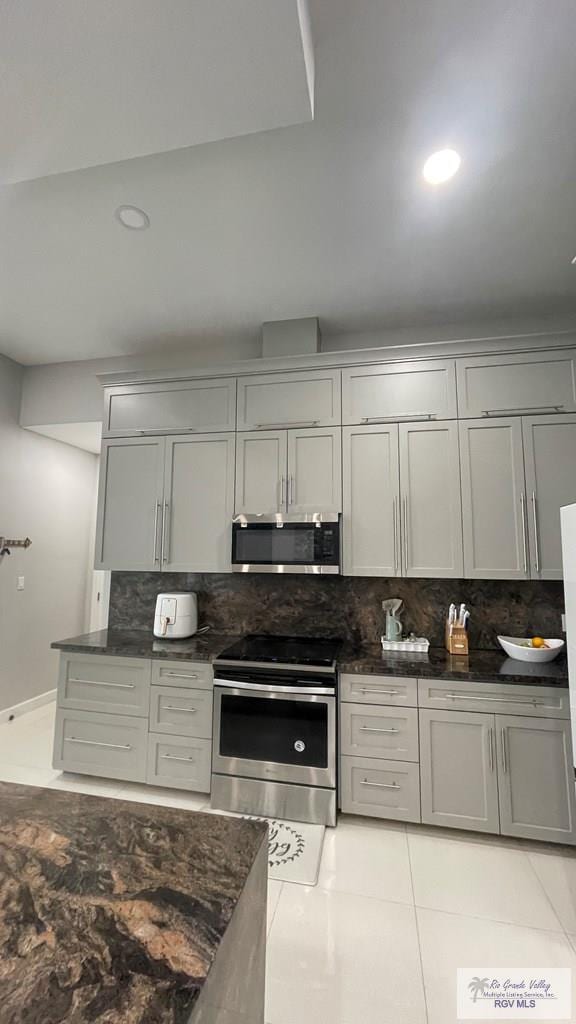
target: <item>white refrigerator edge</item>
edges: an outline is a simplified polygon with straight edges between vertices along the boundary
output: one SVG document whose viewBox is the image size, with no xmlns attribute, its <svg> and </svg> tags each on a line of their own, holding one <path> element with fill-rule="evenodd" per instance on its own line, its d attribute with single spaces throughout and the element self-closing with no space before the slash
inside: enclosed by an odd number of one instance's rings
<svg viewBox="0 0 576 1024">
<path fill-rule="evenodd" d="M 573 747 L 576 751 L 576 503 L 561 508 L 561 524 L 565 605 L 566 623 L 566 639 L 570 692 L 570 704 Z"/>
</svg>

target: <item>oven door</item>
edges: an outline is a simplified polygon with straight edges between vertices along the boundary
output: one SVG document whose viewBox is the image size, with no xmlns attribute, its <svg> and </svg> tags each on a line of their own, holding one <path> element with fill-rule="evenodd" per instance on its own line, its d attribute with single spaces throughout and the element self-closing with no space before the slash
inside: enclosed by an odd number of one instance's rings
<svg viewBox="0 0 576 1024">
<path fill-rule="evenodd" d="M 212 771 L 217 773 L 273 781 L 289 782 L 331 788 L 336 785 L 335 696 L 274 690 L 268 692 L 265 687 L 250 689 L 214 684 L 213 747 Z"/>
</svg>

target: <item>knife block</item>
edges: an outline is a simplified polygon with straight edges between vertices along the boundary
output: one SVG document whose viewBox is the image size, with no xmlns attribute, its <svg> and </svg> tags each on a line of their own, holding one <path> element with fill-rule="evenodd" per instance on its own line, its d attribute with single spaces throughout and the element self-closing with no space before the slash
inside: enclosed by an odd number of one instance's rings
<svg viewBox="0 0 576 1024">
<path fill-rule="evenodd" d="M 452 655 L 460 654 L 461 655 L 468 655 L 469 651 L 468 642 L 468 634 L 465 628 L 456 624 L 451 624 L 446 620 L 445 643 L 447 651 Z"/>
</svg>

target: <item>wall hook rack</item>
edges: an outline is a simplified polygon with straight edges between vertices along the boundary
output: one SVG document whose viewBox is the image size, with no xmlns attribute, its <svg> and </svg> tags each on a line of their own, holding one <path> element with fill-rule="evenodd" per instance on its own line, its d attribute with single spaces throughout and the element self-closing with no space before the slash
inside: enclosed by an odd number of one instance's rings
<svg viewBox="0 0 576 1024">
<path fill-rule="evenodd" d="M 32 542 L 30 538 L 21 539 L 19 540 L 11 539 L 0 536 L 0 557 L 11 554 L 11 548 L 22 548 L 26 549 L 31 546 Z"/>
</svg>

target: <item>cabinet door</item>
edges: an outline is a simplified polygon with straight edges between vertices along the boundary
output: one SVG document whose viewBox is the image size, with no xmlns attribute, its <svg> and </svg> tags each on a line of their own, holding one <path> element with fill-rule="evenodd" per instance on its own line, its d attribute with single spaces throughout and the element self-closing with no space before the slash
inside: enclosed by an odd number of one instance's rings
<svg viewBox="0 0 576 1024">
<path fill-rule="evenodd" d="M 339 370 L 306 370 L 296 372 L 263 374 L 240 378 L 238 382 L 238 411 L 237 430 L 264 429 L 283 427 L 335 426 L 341 423 L 341 382 Z"/>
<path fill-rule="evenodd" d="M 234 430 L 236 409 L 236 378 L 216 378 L 168 382 L 161 384 L 122 385 L 106 389 L 104 430 L 110 434 L 129 434 L 138 430 L 175 432 L 181 429 L 207 432 Z"/>
<path fill-rule="evenodd" d="M 570 722 L 566 720 L 541 719 L 495 715 L 499 751 L 498 768 L 501 832 L 508 835 L 564 843 L 576 843 L 573 757 L 570 733 Z"/>
<path fill-rule="evenodd" d="M 287 432 L 283 430 L 272 432 L 251 432 L 237 434 L 235 512 L 248 514 L 269 513 L 286 510 L 287 482 Z"/>
<path fill-rule="evenodd" d="M 178 436 L 167 438 L 164 513 L 162 543 L 162 563 L 164 571 L 214 572 L 228 570 L 230 566 L 231 542 L 231 527 L 234 503 L 234 468 L 235 434 L 197 435 L 193 437 Z"/>
<path fill-rule="evenodd" d="M 363 576 L 397 576 L 400 572 L 398 425 L 392 424 L 385 426 L 346 427 L 343 431 L 343 552 L 344 574 Z"/>
<path fill-rule="evenodd" d="M 362 423 L 382 420 L 456 418 L 456 384 L 454 360 L 434 360 L 427 362 L 388 363 L 376 366 L 359 366 L 344 370 L 342 378 L 343 404 L 343 422 L 347 424 Z"/>
<path fill-rule="evenodd" d="M 165 442 L 161 437 L 103 441 L 101 456 L 97 523 L 95 569 L 142 570 L 160 569 L 160 525 L 163 494 L 163 477 Z"/>
<path fill-rule="evenodd" d="M 441 424 L 416 423 L 400 425 L 400 478 L 401 484 L 403 559 L 404 575 L 416 577 L 463 577 L 462 521 L 459 458 L 458 427 L 454 421 Z"/>
<path fill-rule="evenodd" d="M 495 718 L 492 714 L 428 710 L 419 710 L 422 821 L 426 823 L 489 832 L 499 832 L 498 793 L 496 763 Z"/>
<path fill-rule="evenodd" d="M 460 423 L 460 445 L 464 547 L 464 574 L 466 578 L 523 579 L 529 576 L 527 529 L 527 517 L 521 423 L 519 418 L 490 420 L 473 420 Z"/>
<path fill-rule="evenodd" d="M 517 414 L 567 412 L 576 411 L 576 350 L 558 350 L 463 358 L 457 360 L 458 405 L 459 417 L 470 417 Z"/>
<path fill-rule="evenodd" d="M 341 443 L 341 428 L 324 429 L 311 428 L 288 431 L 288 467 L 287 506 L 289 512 L 340 512 L 342 508 Z"/>
<path fill-rule="evenodd" d="M 532 579 L 561 579 L 563 574 L 560 520 L 560 507 L 576 502 L 576 416 L 534 417 L 523 417 L 523 431 L 530 545 Z"/>
</svg>

